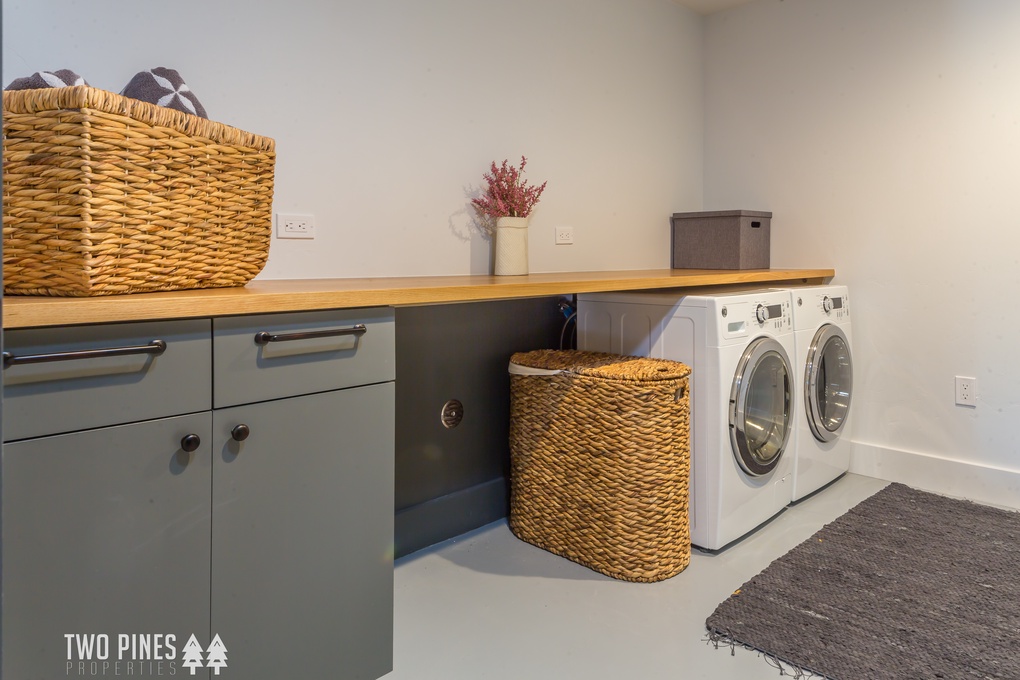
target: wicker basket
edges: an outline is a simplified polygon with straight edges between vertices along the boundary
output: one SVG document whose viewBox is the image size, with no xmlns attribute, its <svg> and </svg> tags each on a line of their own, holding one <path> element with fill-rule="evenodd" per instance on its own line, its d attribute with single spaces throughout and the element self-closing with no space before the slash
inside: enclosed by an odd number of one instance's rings
<svg viewBox="0 0 1020 680">
<path fill-rule="evenodd" d="M 4 292 L 10 294 L 84 296 L 244 285 L 265 266 L 270 240 L 275 151 L 274 141 L 199 117 L 85 86 L 3 92 L 3 262 Z"/>
<path fill-rule="evenodd" d="M 511 493 L 510 528 L 517 537 L 616 579 L 654 583 L 678 574 L 689 564 L 691 547 L 688 518 L 689 446 L 689 367 L 677 362 L 590 352 L 542 350 L 515 354 L 511 359 Z"/>
</svg>

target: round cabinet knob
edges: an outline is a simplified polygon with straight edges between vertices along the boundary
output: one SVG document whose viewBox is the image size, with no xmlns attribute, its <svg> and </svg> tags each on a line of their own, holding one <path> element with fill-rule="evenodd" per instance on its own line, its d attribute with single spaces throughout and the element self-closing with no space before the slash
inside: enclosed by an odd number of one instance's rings
<svg viewBox="0 0 1020 680">
<path fill-rule="evenodd" d="M 756 309 L 756 318 L 759 323 L 765 323 L 769 318 L 769 313 L 768 308 L 764 305 L 759 304 Z"/>
<path fill-rule="evenodd" d="M 196 451 L 199 447 L 201 443 L 200 437 L 196 434 L 191 433 L 185 436 L 181 439 L 180 446 L 183 451 L 189 453 Z"/>
<path fill-rule="evenodd" d="M 832 312 L 833 306 L 833 302 L 828 296 L 824 296 L 822 301 L 822 305 L 823 311 L 827 314 Z"/>
<path fill-rule="evenodd" d="M 250 428 L 245 424 L 237 424 L 231 431 L 231 436 L 233 440 L 240 442 L 246 440 L 250 433 Z"/>
</svg>

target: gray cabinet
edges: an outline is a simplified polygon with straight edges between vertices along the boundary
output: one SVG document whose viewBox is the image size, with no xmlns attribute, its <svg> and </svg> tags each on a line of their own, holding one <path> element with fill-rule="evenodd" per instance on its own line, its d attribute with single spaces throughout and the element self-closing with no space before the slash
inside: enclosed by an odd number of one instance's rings
<svg viewBox="0 0 1020 680">
<path fill-rule="evenodd" d="M 88 675 L 180 675 L 210 678 L 210 669 L 187 667 L 184 645 L 192 634 L 204 649 L 218 635 L 227 652 L 218 676 L 256 680 L 286 677 L 377 678 L 392 668 L 393 402 L 393 321 L 391 309 L 139 324 L 117 324 L 7 333 L 4 348 L 17 358 L 4 367 L 3 547 L 3 678 L 49 678 L 84 673 Z M 148 649 L 119 650 L 120 636 L 147 636 Z M 83 351 L 88 353 L 36 363 L 37 355 Z M 79 655 L 78 643 L 100 645 Z M 272 339 L 256 343 L 255 334 L 264 330 Z M 157 351 L 144 350 L 157 340 L 166 346 Z"/>
<path fill-rule="evenodd" d="M 213 479 L 212 630 L 228 646 L 231 672 L 250 680 L 276 680 L 283 677 L 376 679 L 392 670 L 393 585 L 394 335 L 392 310 L 356 310 L 341 312 L 272 315 L 214 319 L 215 389 Z M 255 337 L 276 337 L 275 341 L 256 344 Z"/>
<path fill-rule="evenodd" d="M 159 636 L 159 649 L 149 651 L 146 658 L 168 673 L 172 659 L 166 644 L 182 645 L 191 634 L 208 639 L 211 488 L 211 390 L 201 376 L 211 369 L 209 320 L 12 331 L 5 336 L 3 473 L 2 510 L 3 552 L 3 678 L 53 678 L 84 671 L 117 670 L 119 634 Z"/>
</svg>

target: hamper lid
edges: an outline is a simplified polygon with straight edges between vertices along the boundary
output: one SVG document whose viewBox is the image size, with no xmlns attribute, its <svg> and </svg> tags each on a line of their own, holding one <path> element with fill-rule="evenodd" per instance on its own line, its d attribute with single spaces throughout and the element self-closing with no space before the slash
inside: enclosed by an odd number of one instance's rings
<svg viewBox="0 0 1020 680">
<path fill-rule="evenodd" d="M 516 353 L 511 357 L 509 371 L 513 375 L 551 375 L 564 372 L 616 380 L 651 381 L 672 380 L 688 376 L 691 371 L 690 367 L 680 362 L 662 359 L 628 356 L 608 353 L 573 350 L 537 350 L 528 352 Z"/>
</svg>

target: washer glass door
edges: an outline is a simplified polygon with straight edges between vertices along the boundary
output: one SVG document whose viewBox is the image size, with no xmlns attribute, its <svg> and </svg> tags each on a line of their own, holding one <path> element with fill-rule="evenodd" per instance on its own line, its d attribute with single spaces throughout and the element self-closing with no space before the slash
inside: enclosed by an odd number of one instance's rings
<svg viewBox="0 0 1020 680">
<path fill-rule="evenodd" d="M 730 426 L 731 442 L 736 459 L 742 469 L 752 476 L 766 475 L 777 466 L 789 440 L 792 428 L 791 417 L 793 397 L 790 360 L 782 345 L 774 338 L 762 337 L 749 344 L 738 363 L 730 396 Z"/>
<path fill-rule="evenodd" d="M 816 333 L 809 347 L 805 369 L 805 400 L 808 423 L 815 437 L 822 442 L 835 440 L 844 427 L 849 410 L 852 392 L 853 371 L 852 358 L 846 336 L 838 326 L 826 323 Z"/>
</svg>

